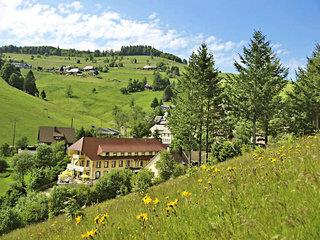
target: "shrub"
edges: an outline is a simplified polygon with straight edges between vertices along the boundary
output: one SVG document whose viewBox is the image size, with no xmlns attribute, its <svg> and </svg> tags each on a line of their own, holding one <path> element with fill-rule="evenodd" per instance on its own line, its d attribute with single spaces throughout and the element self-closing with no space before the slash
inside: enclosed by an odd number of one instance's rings
<svg viewBox="0 0 320 240">
<path fill-rule="evenodd" d="M 28 138 L 26 137 L 22 137 L 19 139 L 18 140 L 16 144 L 18 149 L 23 149 L 27 148 L 28 144 Z"/>
<path fill-rule="evenodd" d="M 240 146 L 229 141 L 223 141 L 225 142 L 218 141 L 213 145 L 212 149 L 212 153 L 215 158 L 220 162 L 222 162 L 226 160 L 227 159 L 237 156 L 241 154 L 241 150 Z"/>
<path fill-rule="evenodd" d="M 99 180 L 96 184 L 95 187 L 95 193 L 97 197 L 97 200 L 101 202 L 105 200 L 114 198 L 119 195 L 124 195 L 130 192 L 131 190 L 131 184 L 132 172 L 129 170 L 121 170 L 119 171 L 113 171 L 110 173 L 106 174 L 101 178 Z"/>
<path fill-rule="evenodd" d="M 0 209 L 0 235 L 7 233 L 12 230 L 13 230 L 22 226 L 22 224 L 21 220 L 19 216 L 15 210 L 11 208 L 2 208 L 4 209 Z"/>
<path fill-rule="evenodd" d="M 177 177 L 185 174 L 186 172 L 186 166 L 185 166 L 182 164 L 176 164 L 173 172 L 173 177 Z"/>
<path fill-rule="evenodd" d="M 29 189 L 32 190 L 36 191 L 37 190 L 42 190 L 47 188 L 51 183 L 55 181 L 55 177 L 52 171 L 52 169 L 48 168 L 36 168 L 32 170 L 30 176 L 30 181 L 28 185 Z"/>
<path fill-rule="evenodd" d="M 152 186 L 152 182 L 154 175 L 151 171 L 146 169 L 141 169 L 137 174 L 133 175 L 131 183 L 132 185 L 133 191 L 144 191 L 148 188 Z"/>
<path fill-rule="evenodd" d="M 95 195 L 93 189 L 86 185 L 81 185 L 77 187 L 75 193 L 76 194 L 75 197 L 76 200 L 80 207 L 89 205 L 95 201 Z"/>
<path fill-rule="evenodd" d="M 40 193 L 32 192 L 26 196 L 19 199 L 15 208 L 21 219 L 24 224 L 26 225 L 39 222 L 44 220 L 48 218 L 48 200 L 47 198 L 44 194 Z"/>
<path fill-rule="evenodd" d="M 14 183 L 7 191 L 4 197 L 4 204 L 10 207 L 14 207 L 16 204 L 19 198 L 25 196 L 26 194 L 26 189 L 24 185 L 20 183 Z"/>
<path fill-rule="evenodd" d="M 156 167 L 159 171 L 160 172 L 159 175 L 161 179 L 166 180 L 170 179 L 173 175 L 176 164 L 177 164 L 173 157 L 170 153 L 166 151 L 162 151 L 160 154 L 160 160 L 156 163 Z"/>
<path fill-rule="evenodd" d="M 48 202 L 49 216 L 51 217 L 59 215 L 62 212 L 64 212 L 65 206 L 64 202 L 68 201 L 70 198 L 76 196 L 76 190 L 72 188 L 63 186 L 57 186 L 55 187 L 54 187 L 49 197 Z"/>
<path fill-rule="evenodd" d="M 5 172 L 8 167 L 8 164 L 6 160 L 1 158 L 0 156 L 0 173 L 3 172 Z"/>
<path fill-rule="evenodd" d="M 71 197 L 66 201 L 64 203 L 64 207 L 63 211 L 66 215 L 69 220 L 70 220 L 81 214 L 81 208 L 76 199 L 75 199 Z"/>
<path fill-rule="evenodd" d="M 0 150 L 0 155 L 7 156 L 11 156 L 12 152 L 10 148 L 9 144 L 5 143 L 1 145 Z"/>
</svg>

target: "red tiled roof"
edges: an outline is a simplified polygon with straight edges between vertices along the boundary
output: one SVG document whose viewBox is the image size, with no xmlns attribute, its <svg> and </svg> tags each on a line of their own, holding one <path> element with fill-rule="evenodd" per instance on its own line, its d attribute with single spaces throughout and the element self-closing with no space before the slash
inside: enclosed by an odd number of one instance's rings
<svg viewBox="0 0 320 240">
<path fill-rule="evenodd" d="M 158 152 L 166 148 L 161 142 L 156 139 L 129 138 L 103 138 L 87 137 L 83 137 L 68 148 L 69 150 L 73 150 L 80 151 L 87 156 L 92 160 L 97 160 L 103 158 L 97 154 L 103 152 Z"/>
</svg>

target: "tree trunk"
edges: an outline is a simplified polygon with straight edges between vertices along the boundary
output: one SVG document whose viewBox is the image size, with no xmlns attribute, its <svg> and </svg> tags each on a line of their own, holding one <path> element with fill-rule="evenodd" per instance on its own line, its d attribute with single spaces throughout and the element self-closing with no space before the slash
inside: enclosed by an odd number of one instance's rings
<svg viewBox="0 0 320 240">
<path fill-rule="evenodd" d="M 252 148 L 255 149 L 256 145 L 256 116 L 254 116 L 253 121 L 252 137 L 253 138 L 252 141 Z"/>
<path fill-rule="evenodd" d="M 209 112 L 210 108 L 210 102 L 208 99 L 207 108 L 207 112 L 206 127 L 206 154 L 205 163 L 209 162 L 208 161 L 209 145 L 209 122 L 210 116 Z"/>
<path fill-rule="evenodd" d="M 200 123 L 199 132 L 199 167 L 202 163 L 202 133 L 203 123 L 201 119 Z"/>
</svg>

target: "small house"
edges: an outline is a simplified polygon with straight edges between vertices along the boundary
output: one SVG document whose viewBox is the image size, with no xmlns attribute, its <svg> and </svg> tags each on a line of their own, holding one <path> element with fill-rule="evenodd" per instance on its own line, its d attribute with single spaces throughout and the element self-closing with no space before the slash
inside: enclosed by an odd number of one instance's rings
<svg viewBox="0 0 320 240">
<path fill-rule="evenodd" d="M 51 144 L 58 141 L 63 141 L 65 142 L 67 146 L 69 146 L 75 142 L 76 142 L 76 135 L 75 130 L 74 128 L 60 127 L 51 127 L 43 126 L 39 128 L 38 135 L 38 143 L 41 144 L 46 144 L 50 145 Z"/>
</svg>

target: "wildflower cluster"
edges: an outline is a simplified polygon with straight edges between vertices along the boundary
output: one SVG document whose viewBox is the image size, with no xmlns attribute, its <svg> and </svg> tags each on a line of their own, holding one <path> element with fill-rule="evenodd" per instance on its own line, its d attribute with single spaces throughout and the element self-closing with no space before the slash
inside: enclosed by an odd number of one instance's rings
<svg viewBox="0 0 320 240">
<path fill-rule="evenodd" d="M 82 240 L 83 239 L 93 239 L 97 234 L 98 229 L 96 228 L 91 230 L 81 235 Z"/>
<path fill-rule="evenodd" d="M 98 229 L 99 225 L 104 225 L 109 217 L 108 213 L 103 213 L 105 214 L 98 214 L 94 219 L 94 223 L 98 225 L 97 227 L 81 235 L 81 238 L 84 239 L 93 239 L 98 233 Z M 77 217 L 75 220 L 77 225 L 81 222 L 82 218 L 83 217 Z"/>
</svg>

